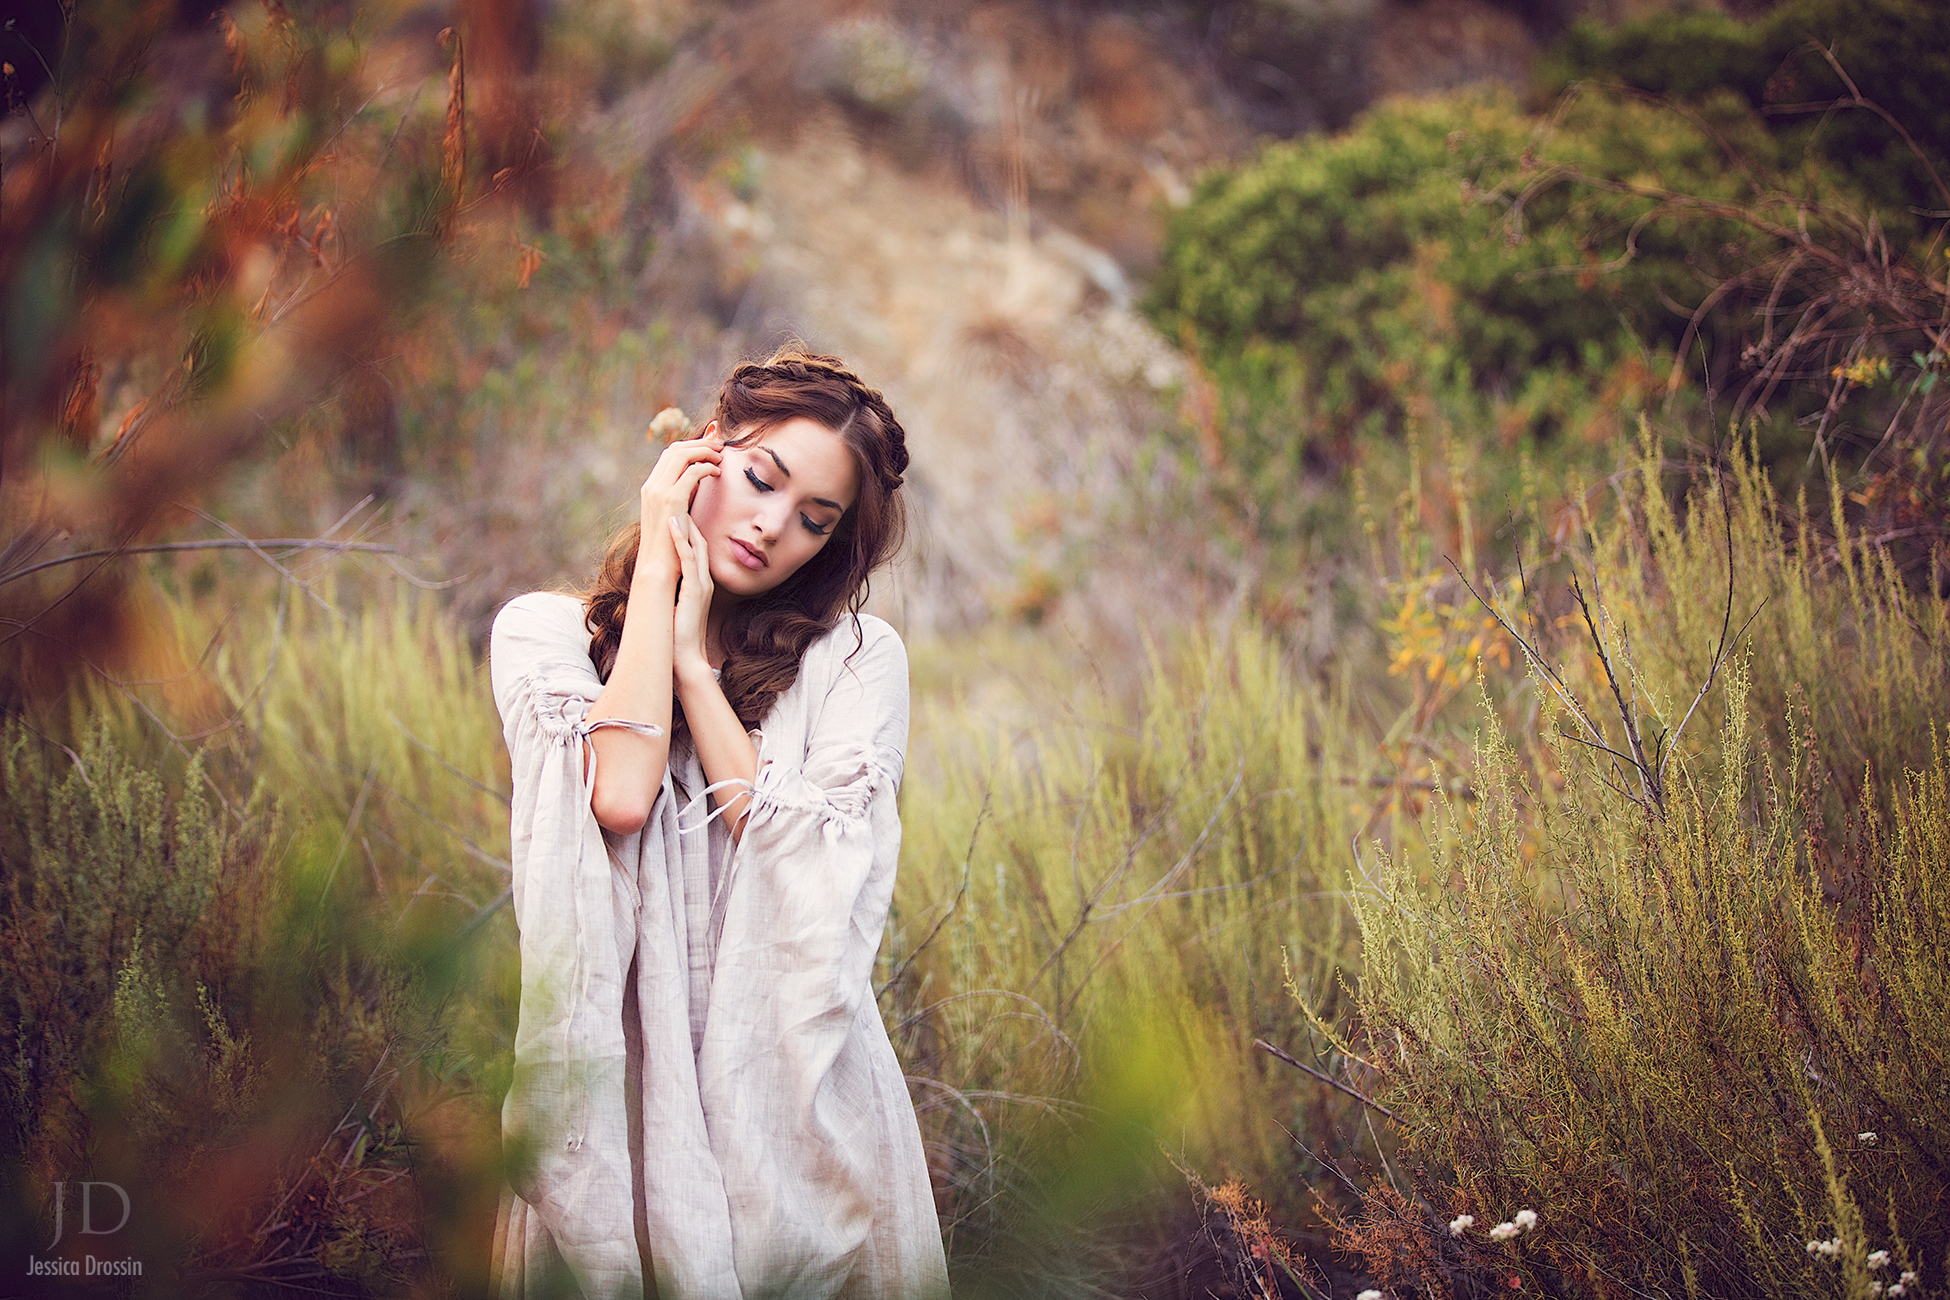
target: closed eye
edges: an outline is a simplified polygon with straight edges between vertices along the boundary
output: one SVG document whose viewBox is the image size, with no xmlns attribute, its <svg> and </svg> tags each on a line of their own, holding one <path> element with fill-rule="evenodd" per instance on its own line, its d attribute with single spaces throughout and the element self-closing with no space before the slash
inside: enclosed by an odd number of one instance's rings
<svg viewBox="0 0 1950 1300">
<path fill-rule="evenodd" d="M 748 480 L 759 492 L 770 492 L 776 490 L 775 486 L 760 478 L 751 468 L 747 467 L 744 472 Z M 810 518 L 802 514 L 801 520 L 811 533 L 823 536 L 831 532 L 831 526 L 823 527 L 817 524 Z"/>
</svg>

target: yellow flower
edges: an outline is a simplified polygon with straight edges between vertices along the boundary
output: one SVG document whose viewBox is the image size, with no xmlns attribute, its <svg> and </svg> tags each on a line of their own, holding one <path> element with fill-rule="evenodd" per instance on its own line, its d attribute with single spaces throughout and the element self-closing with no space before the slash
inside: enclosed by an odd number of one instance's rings
<svg viewBox="0 0 1950 1300">
<path fill-rule="evenodd" d="M 1846 380 L 1852 386 L 1871 386 L 1878 381 L 1888 379 L 1891 373 L 1890 363 L 1887 357 L 1862 357 L 1847 366 L 1837 366 L 1831 369 L 1831 378 Z"/>
</svg>

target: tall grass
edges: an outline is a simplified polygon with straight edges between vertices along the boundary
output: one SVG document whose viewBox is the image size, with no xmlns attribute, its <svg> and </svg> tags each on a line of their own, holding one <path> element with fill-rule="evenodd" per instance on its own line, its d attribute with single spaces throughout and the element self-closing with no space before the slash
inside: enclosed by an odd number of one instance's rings
<svg viewBox="0 0 1950 1300">
<path fill-rule="evenodd" d="M 1916 594 L 1858 537 L 1829 552 L 1737 447 L 1723 480 L 1669 484 L 1649 440 L 1609 506 L 1571 515 L 1604 659 L 1549 580 L 1571 553 L 1528 567 L 1529 609 L 1471 575 L 1555 674 L 1490 668 L 1511 645 L 1458 583 L 1426 584 L 1423 555 L 1373 546 L 1371 585 L 1406 592 L 1398 615 L 1313 673 L 1316 642 L 1245 618 L 1159 637 L 1142 665 L 1039 659 L 1021 677 L 1018 725 L 950 647 L 918 645 L 901 882 L 876 978 L 928 1142 L 957 1279 L 969 1294 L 1334 1294 L 1372 1281 L 1458 1295 L 1521 1284 L 1546 1294 L 1861 1295 L 1906 1267 L 1942 1279 L 1947 821 L 1945 603 Z M 505 894 L 505 759 L 473 632 L 439 597 L 346 580 L 235 606 L 165 585 L 153 599 L 153 684 L 99 685 L 7 727 L 6 932 L 12 1157 L 30 1173 L 9 1200 L 29 1220 L 106 1133 L 140 1203 L 177 1206 L 153 1246 L 202 1278 L 295 1280 L 382 1292 L 419 1280 L 478 1289 L 500 1170 L 495 1118 L 511 1045 L 516 946 Z M 1572 698 L 1617 749 L 1606 661 L 1648 737 L 1687 713 L 1721 634 L 1759 606 L 1677 742 L 1659 812 L 1631 799 L 1612 758 L 1570 739 Z M 1480 665 L 1473 745 L 1452 682 L 1458 660 Z M 1542 1221 L 1506 1242 L 1483 1230 L 1526 1206 Z"/>
<path fill-rule="evenodd" d="M 1357 956 L 1347 907 L 1345 849 L 1366 807 L 1353 798 L 1376 764 L 1337 717 L 1346 699 L 1302 688 L 1270 632 L 1246 622 L 1226 632 L 1198 631 L 1156 651 L 1140 672 L 1136 706 L 1120 712 L 1115 693 L 1077 690 L 1074 664 L 1056 673 L 1072 692 L 1066 709 L 1017 734 L 950 700 L 923 710 L 914 729 L 931 780 L 909 784 L 891 1014 L 910 1068 L 947 1086 L 918 1094 L 937 1131 L 959 1136 L 947 1154 L 951 1237 L 972 1266 L 1012 1272 L 1010 1290 L 1050 1284 L 1051 1251 L 1021 1258 L 1024 1212 L 1053 1148 L 1073 1162 L 1103 1162 L 1095 1176 L 1070 1168 L 1061 1177 L 1070 1208 L 1103 1228 L 1158 1221 L 1191 1206 L 1185 1183 L 1160 1161 L 1140 1180 L 1118 1144 L 1140 1132 L 1182 1168 L 1265 1181 L 1293 1167 L 1287 1129 L 1318 1130 L 1348 1104 L 1335 1094 L 1296 1096 L 1291 1069 L 1253 1046 L 1255 1037 L 1290 1044 L 1304 1033 L 1305 1019 L 1282 992 L 1283 960 L 1329 1003 Z M 1044 1121 L 1076 1119 L 1066 1142 Z M 1104 1112 L 1123 1114 L 1125 1127 L 1102 1127 Z"/>
<path fill-rule="evenodd" d="M 500 1033 L 495 998 L 511 992 L 492 983 L 474 993 L 469 923 L 492 918 L 506 872 L 486 843 L 504 805 L 493 779 L 494 717 L 467 640 L 430 598 L 354 601 L 324 585 L 252 605 L 247 581 L 218 598 L 149 594 L 147 668 L 0 723 L 8 800 L 1 835 L 9 1113 L 8 1253 L 44 1250 L 61 1181 L 112 1179 L 132 1201 L 124 1253 L 144 1260 L 153 1290 L 319 1285 L 384 1295 L 427 1275 L 434 1253 L 447 1277 L 481 1284 L 473 1238 L 492 1207 L 498 1169 L 491 1112 L 498 1044 L 470 1037 L 477 1021 Z"/>
<path fill-rule="evenodd" d="M 1359 1048 L 1378 1068 L 1418 1173 L 1411 1187 L 1377 1187 L 1341 1236 L 1393 1284 L 1486 1295 L 1497 1276 L 1554 1295 L 1860 1295 L 1939 1258 L 1950 1240 L 1943 1190 L 1950 1135 L 1945 1069 L 1950 807 L 1941 721 L 1950 702 L 1950 605 L 1909 592 L 1874 549 L 1849 536 L 1827 557 L 1810 545 L 1816 522 L 1780 506 L 1746 455 L 1734 455 L 1725 516 L 1703 475 L 1672 508 L 1648 449 L 1624 508 L 1591 531 L 1606 608 L 1585 654 L 1564 657 L 1564 692 L 1530 673 L 1543 712 L 1528 735 L 1486 710 L 1470 775 L 1474 806 L 1438 797 L 1427 822 L 1428 856 L 1380 850 L 1378 879 L 1354 901 L 1364 946 Z M 1761 606 L 1673 757 L 1662 807 L 1633 799 L 1614 757 L 1566 738 L 1584 729 L 1562 699 L 1606 700 L 1601 647 L 1649 730 L 1677 724 L 1694 696 L 1723 617 L 1732 541 L 1734 624 Z M 1539 1229 L 1499 1242 L 1483 1231 L 1524 1206 L 1543 1217 Z M 1896 1263 L 1872 1278 L 1864 1261 L 1884 1248 Z M 1840 1261 L 1807 1245 L 1840 1236 Z M 1454 1235 L 1444 1221 L 1466 1212 L 1478 1224 Z M 1621 717 L 1612 713 L 1607 741 L 1623 749 Z"/>
</svg>

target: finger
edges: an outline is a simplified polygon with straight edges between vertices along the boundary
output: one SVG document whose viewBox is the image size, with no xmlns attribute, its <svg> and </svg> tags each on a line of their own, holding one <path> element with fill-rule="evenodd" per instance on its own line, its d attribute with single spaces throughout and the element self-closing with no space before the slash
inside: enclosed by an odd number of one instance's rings
<svg viewBox="0 0 1950 1300">
<path fill-rule="evenodd" d="M 716 462 L 701 460 L 692 463 L 686 467 L 678 477 L 676 486 L 686 491 L 693 491 L 702 478 L 717 475 L 721 468 Z"/>
<path fill-rule="evenodd" d="M 718 473 L 722 453 L 709 448 L 700 448 L 673 456 L 667 454 L 657 462 L 645 479 L 640 489 L 640 498 L 647 503 L 660 495 L 681 490 L 688 492 L 694 491 L 696 483 L 703 475 Z"/>
<path fill-rule="evenodd" d="M 695 502 L 699 486 L 704 478 L 717 476 L 720 472 L 720 468 L 717 464 L 709 462 L 698 462 L 688 468 L 673 487 L 673 493 L 681 496 L 686 514 Z"/>
<path fill-rule="evenodd" d="M 651 471 L 648 482 L 655 483 L 660 479 L 666 482 L 673 482 L 690 467 L 699 464 L 716 465 L 722 458 L 722 452 L 703 443 L 692 442 L 671 444 L 660 457 Z"/>
<path fill-rule="evenodd" d="M 696 551 L 691 541 L 688 515 L 672 517 L 673 534 L 678 538 L 684 580 L 687 586 L 695 587 Z"/>
<path fill-rule="evenodd" d="M 721 455 L 721 449 L 702 439 L 691 439 L 667 444 L 659 454 L 657 462 L 659 466 L 677 465 L 701 459 L 715 459 Z"/>
<path fill-rule="evenodd" d="M 694 520 L 686 516 L 694 552 L 699 557 L 698 570 L 701 594 L 708 599 L 714 587 L 708 564 L 708 551 L 704 537 Z"/>
<path fill-rule="evenodd" d="M 668 453 L 670 466 L 674 467 L 676 472 L 681 472 L 683 468 L 702 463 L 716 465 L 722 458 L 722 451 L 704 442 L 673 444 Z"/>
</svg>

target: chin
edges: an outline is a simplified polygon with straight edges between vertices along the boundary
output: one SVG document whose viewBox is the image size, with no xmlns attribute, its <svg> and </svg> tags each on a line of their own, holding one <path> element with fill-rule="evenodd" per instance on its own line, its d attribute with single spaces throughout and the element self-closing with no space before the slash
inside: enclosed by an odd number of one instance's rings
<svg viewBox="0 0 1950 1300">
<path fill-rule="evenodd" d="M 746 597 L 762 594 L 774 585 L 769 570 L 753 571 L 746 569 L 735 561 L 724 561 L 712 566 L 712 581 L 717 590 L 731 596 Z"/>
</svg>

